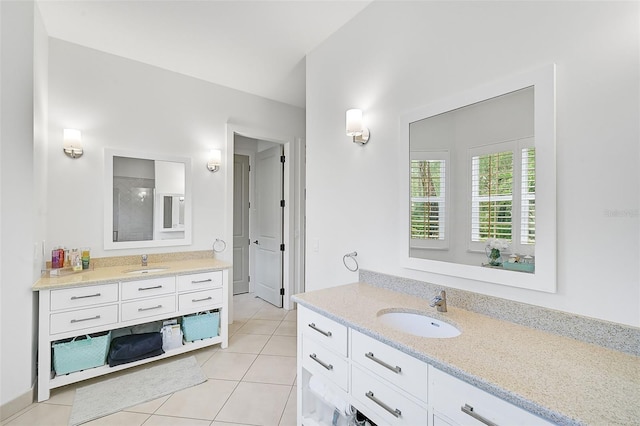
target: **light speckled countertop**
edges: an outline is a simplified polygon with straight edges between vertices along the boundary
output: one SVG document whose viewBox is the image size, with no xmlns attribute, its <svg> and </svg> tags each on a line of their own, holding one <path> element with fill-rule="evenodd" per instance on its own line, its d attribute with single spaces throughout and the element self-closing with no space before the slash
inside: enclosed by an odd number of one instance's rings
<svg viewBox="0 0 640 426">
<path fill-rule="evenodd" d="M 361 283 L 357 283 L 295 295 L 292 300 L 350 327 L 380 340 L 429 364 L 557 424 L 622 425 L 640 425 L 640 357 L 627 354 L 569 338 L 552 334 L 449 306 L 447 313 L 439 313 L 423 299 Z M 377 320 L 378 312 L 386 310 L 404 310 L 420 312 L 453 324 L 463 333 L 455 338 L 438 339 L 418 337 L 395 330 Z"/>
<path fill-rule="evenodd" d="M 232 266 L 228 263 L 211 258 L 204 259 L 193 259 L 173 261 L 168 261 L 157 263 L 149 263 L 144 267 L 140 265 L 124 265 L 103 267 L 99 267 L 59 277 L 44 277 L 39 279 L 32 288 L 33 291 L 48 290 L 67 287 L 73 287 L 119 281 L 131 281 L 143 279 L 151 277 L 159 277 L 211 271 L 227 269 Z M 155 268 L 167 268 L 161 271 L 142 274 L 128 274 L 127 272 L 134 270 L 147 269 L 152 269 Z"/>
</svg>

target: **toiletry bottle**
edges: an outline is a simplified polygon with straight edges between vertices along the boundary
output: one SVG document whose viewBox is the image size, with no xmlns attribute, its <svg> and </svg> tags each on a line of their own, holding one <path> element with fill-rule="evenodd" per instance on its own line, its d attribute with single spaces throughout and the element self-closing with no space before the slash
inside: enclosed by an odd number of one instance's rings
<svg viewBox="0 0 640 426">
<path fill-rule="evenodd" d="M 59 260 L 59 252 L 57 247 L 56 247 L 52 249 L 51 258 L 51 267 L 52 269 L 56 269 L 60 267 Z"/>
<path fill-rule="evenodd" d="M 69 249 L 64 248 L 64 267 L 66 268 L 71 266 L 70 263 L 70 253 Z"/>
</svg>

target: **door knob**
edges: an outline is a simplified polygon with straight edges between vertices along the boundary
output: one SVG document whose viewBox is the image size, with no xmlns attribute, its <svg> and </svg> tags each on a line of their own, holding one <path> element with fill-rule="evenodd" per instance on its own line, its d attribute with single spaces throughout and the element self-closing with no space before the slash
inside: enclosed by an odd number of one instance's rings
<svg viewBox="0 0 640 426">
<path fill-rule="evenodd" d="M 257 245 L 259 245 L 259 241 L 257 240 L 256 239 L 253 243 Z"/>
</svg>

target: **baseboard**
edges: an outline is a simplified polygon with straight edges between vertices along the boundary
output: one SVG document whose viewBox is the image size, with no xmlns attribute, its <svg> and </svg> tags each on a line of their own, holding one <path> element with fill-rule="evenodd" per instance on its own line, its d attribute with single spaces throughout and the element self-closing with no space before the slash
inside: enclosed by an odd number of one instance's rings
<svg viewBox="0 0 640 426">
<path fill-rule="evenodd" d="M 4 421 L 22 410 L 26 408 L 33 403 L 35 395 L 33 386 L 31 389 L 22 395 L 0 406 L 0 421 Z"/>
</svg>

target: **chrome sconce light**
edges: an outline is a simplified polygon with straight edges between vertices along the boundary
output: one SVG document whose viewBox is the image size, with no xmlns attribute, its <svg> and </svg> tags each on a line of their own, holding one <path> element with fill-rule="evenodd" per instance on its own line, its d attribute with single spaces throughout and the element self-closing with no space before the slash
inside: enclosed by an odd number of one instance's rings
<svg viewBox="0 0 640 426">
<path fill-rule="evenodd" d="M 63 129 L 63 150 L 65 154 L 71 158 L 75 159 L 81 157 L 83 154 L 83 150 L 81 140 L 81 133 L 79 130 L 71 129 Z"/>
<path fill-rule="evenodd" d="M 370 134 L 368 128 L 364 127 L 363 123 L 362 114 L 362 110 L 358 109 L 350 109 L 346 111 L 346 132 L 347 136 L 351 136 L 353 142 L 362 145 L 366 144 L 369 140 Z"/>
<path fill-rule="evenodd" d="M 219 171 L 221 162 L 221 156 L 222 154 L 220 150 L 211 150 L 209 155 L 209 159 L 207 163 L 207 169 L 212 172 L 216 172 Z"/>
</svg>

